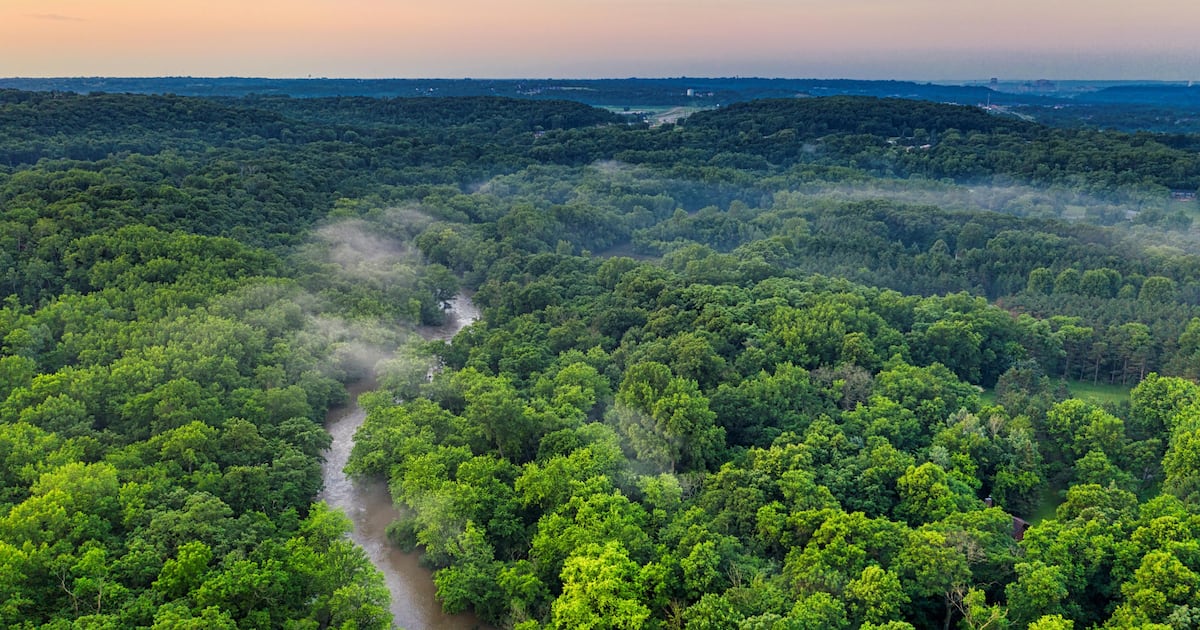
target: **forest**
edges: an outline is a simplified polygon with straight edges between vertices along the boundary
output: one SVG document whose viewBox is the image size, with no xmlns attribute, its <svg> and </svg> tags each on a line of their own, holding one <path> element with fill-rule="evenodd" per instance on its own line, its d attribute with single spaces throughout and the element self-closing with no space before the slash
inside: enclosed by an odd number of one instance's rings
<svg viewBox="0 0 1200 630">
<path fill-rule="evenodd" d="M 569 100 L 616 111 L 628 117 L 645 117 L 653 111 L 674 108 L 711 109 L 736 103 L 772 98 L 855 96 L 905 99 L 990 107 L 994 113 L 1057 127 L 1119 130 L 1127 132 L 1147 131 L 1175 135 L 1200 133 L 1200 120 L 1194 114 L 1200 98 L 1200 88 L 1185 82 L 1091 81 L 1036 82 L 1030 81 L 998 81 L 985 83 L 928 83 L 894 80 L 807 79 L 737 77 L 704 77 L 580 79 L 340 79 L 330 78 L 280 79 L 237 77 L 0 77 L 0 89 L 52 92 L 164 94 L 213 98 L 227 97 L 292 98 L 369 97 L 375 99 L 469 97 L 506 97 L 527 100 Z"/>
<path fill-rule="evenodd" d="M 501 98 L 211 97 L 0 90 L 0 625 L 16 628 L 391 628 L 384 579 L 347 535 L 351 521 L 319 500 L 325 412 L 345 399 L 345 385 L 377 376 L 347 471 L 358 479 L 385 479 L 402 516 L 389 528 L 390 543 L 420 551 L 446 611 L 470 611 L 493 628 L 1188 629 L 1200 621 L 1200 247 L 1196 229 L 1200 135 L 1042 125 L 965 106 L 858 96 L 750 100 L 656 126 L 573 101 Z M 483 316 L 448 342 L 420 340 L 416 328 L 442 323 L 448 301 L 466 290 Z"/>
</svg>

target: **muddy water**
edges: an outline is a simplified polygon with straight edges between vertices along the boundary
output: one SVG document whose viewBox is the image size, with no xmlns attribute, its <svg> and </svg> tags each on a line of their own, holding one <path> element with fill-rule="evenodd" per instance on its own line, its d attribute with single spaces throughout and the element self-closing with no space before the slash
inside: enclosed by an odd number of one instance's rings
<svg viewBox="0 0 1200 630">
<path fill-rule="evenodd" d="M 357 403 L 358 394 L 375 388 L 374 380 L 358 382 L 348 388 L 349 398 L 346 404 L 330 410 L 325 425 L 333 439 L 331 449 L 326 452 L 323 467 L 324 489 L 317 498 L 344 511 L 354 524 L 351 538 L 365 550 L 370 560 L 383 573 L 386 585 L 391 595 L 391 608 L 396 626 L 410 630 L 468 630 L 483 625 L 473 615 L 445 615 L 436 597 L 431 572 L 419 564 L 417 553 L 405 553 L 391 544 L 386 537 L 386 527 L 398 516 L 384 481 L 353 482 L 343 472 L 352 448 L 354 434 L 365 419 L 365 412 Z M 425 327 L 419 332 L 427 339 L 449 339 L 465 326 L 478 319 L 479 313 L 467 295 L 461 293 L 452 300 L 448 323 L 440 327 Z"/>
</svg>

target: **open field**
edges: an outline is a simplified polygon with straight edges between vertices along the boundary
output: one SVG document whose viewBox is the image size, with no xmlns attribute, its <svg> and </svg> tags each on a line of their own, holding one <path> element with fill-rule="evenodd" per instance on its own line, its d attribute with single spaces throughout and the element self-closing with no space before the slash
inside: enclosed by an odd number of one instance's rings
<svg viewBox="0 0 1200 630">
<path fill-rule="evenodd" d="M 1042 490 L 1042 496 L 1034 513 L 1030 515 L 1027 519 L 1031 524 L 1036 525 L 1045 520 L 1050 518 L 1054 518 L 1057 508 L 1065 499 L 1064 489 L 1048 486 Z"/>
<path fill-rule="evenodd" d="M 674 123 L 696 112 L 713 108 L 709 107 L 669 106 L 644 106 L 631 109 L 626 109 L 622 107 L 605 107 L 610 111 L 620 114 L 644 114 L 651 126 L 658 126 L 669 123 Z"/>
<path fill-rule="evenodd" d="M 1101 383 L 1095 384 L 1085 381 L 1068 381 L 1068 389 L 1073 396 L 1094 404 L 1100 405 L 1106 403 L 1118 403 L 1128 400 L 1132 386 L 1117 384 L 1113 385 Z"/>
<path fill-rule="evenodd" d="M 1089 381 L 1073 381 L 1067 381 L 1068 390 L 1072 396 L 1097 405 L 1108 403 L 1116 404 L 1128 400 L 1132 387 L 1127 385 L 1098 383 L 1094 384 Z M 979 394 L 981 401 L 986 405 L 996 404 L 996 397 L 994 389 L 981 389 Z"/>
</svg>

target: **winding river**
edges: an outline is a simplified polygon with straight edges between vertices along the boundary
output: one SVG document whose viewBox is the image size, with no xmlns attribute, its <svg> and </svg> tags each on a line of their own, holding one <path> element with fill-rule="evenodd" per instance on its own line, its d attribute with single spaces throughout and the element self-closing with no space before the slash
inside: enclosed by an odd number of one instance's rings
<svg viewBox="0 0 1200 630">
<path fill-rule="evenodd" d="M 391 597 L 391 607 L 395 626 L 409 630 L 467 630 L 483 626 L 473 614 L 446 615 L 435 597 L 435 588 L 430 571 L 419 564 L 419 553 L 406 553 L 390 543 L 386 536 L 386 528 L 398 515 L 387 489 L 385 481 L 355 482 L 349 479 L 343 471 L 352 450 L 354 434 L 365 419 L 365 412 L 357 403 L 358 394 L 375 389 L 376 383 L 372 379 L 358 382 L 348 388 L 349 398 L 345 404 L 331 409 L 326 417 L 326 427 L 334 439 L 323 464 L 324 489 L 317 498 L 344 511 L 353 523 L 352 540 L 362 547 L 373 564 L 382 572 Z M 460 293 L 452 300 L 447 323 L 439 327 L 423 327 L 419 332 L 427 339 L 447 340 L 479 317 L 479 313 L 466 294 Z"/>
</svg>

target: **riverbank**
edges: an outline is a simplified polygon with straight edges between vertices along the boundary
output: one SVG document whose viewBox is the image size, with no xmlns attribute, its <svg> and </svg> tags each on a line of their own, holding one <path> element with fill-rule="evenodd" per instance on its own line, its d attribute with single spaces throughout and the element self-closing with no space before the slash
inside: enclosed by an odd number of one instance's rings
<svg viewBox="0 0 1200 630">
<path fill-rule="evenodd" d="M 353 524 L 351 539 L 363 548 L 371 562 L 382 572 L 391 597 L 391 609 L 395 626 L 409 630 L 468 630 L 483 626 L 472 614 L 446 615 L 437 599 L 431 571 L 421 565 L 419 552 L 406 553 L 390 543 L 386 535 L 387 527 L 398 515 L 384 480 L 353 481 L 343 471 L 352 451 L 354 435 L 365 419 L 366 413 L 357 403 L 359 394 L 375 389 L 376 382 L 373 376 L 348 386 L 347 402 L 330 410 L 326 418 L 326 428 L 332 436 L 332 444 L 323 463 L 324 488 L 317 498 L 347 514 Z M 449 340 L 463 328 L 479 318 L 479 312 L 471 302 L 469 294 L 461 293 L 452 300 L 447 323 L 438 327 L 423 327 L 419 332 L 423 338 Z"/>
</svg>

